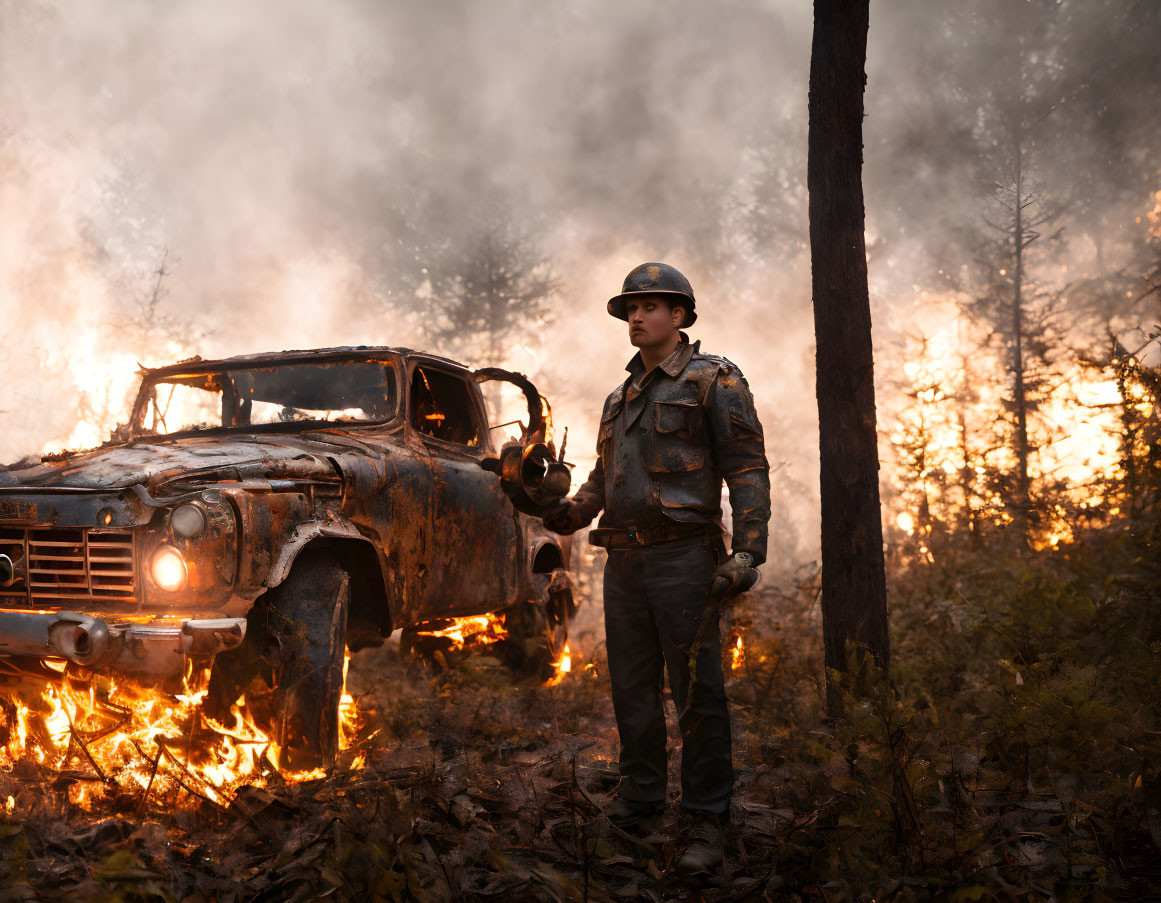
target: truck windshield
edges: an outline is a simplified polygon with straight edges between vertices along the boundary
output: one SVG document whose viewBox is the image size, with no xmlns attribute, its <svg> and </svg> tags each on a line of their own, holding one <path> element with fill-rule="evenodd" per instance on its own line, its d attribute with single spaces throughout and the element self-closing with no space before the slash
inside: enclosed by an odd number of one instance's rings
<svg viewBox="0 0 1161 903">
<path fill-rule="evenodd" d="M 387 361 L 343 361 L 330 363 L 292 363 L 266 367 L 173 375 L 146 380 L 136 406 L 138 435 L 158 435 L 210 429 L 240 428 L 283 423 L 336 423 L 383 422 L 394 418 L 398 405 L 395 366 Z"/>
</svg>

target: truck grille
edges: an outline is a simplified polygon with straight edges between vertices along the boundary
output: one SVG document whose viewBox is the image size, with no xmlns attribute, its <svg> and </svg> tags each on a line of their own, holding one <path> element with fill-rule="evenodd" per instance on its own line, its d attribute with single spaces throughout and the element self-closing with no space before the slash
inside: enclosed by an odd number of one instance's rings
<svg viewBox="0 0 1161 903">
<path fill-rule="evenodd" d="M 34 608 L 70 606 L 76 603 L 135 602 L 136 559 L 132 532 L 73 528 L 23 528 L 1 527 L 0 532 L 0 554 L 5 554 L 17 564 L 18 579 L 9 587 L 0 587 L 0 605 L 28 605 Z"/>
</svg>

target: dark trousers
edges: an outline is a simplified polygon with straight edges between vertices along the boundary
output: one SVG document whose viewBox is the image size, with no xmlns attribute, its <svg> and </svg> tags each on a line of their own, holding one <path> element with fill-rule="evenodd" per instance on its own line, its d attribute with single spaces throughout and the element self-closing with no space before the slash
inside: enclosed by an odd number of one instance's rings
<svg viewBox="0 0 1161 903">
<path fill-rule="evenodd" d="M 683 745 L 681 766 L 682 804 L 685 808 L 716 813 L 728 812 L 733 783 L 730 725 L 724 686 L 719 627 L 716 617 L 703 634 L 697 658 L 697 678 L 691 686 L 688 654 L 700 624 L 712 573 L 724 554 L 720 541 L 694 537 L 626 551 L 610 550 L 604 574 L 604 607 L 608 657 L 614 707 L 621 744 L 619 796 L 638 802 L 663 802 L 666 790 L 666 729 L 662 698 L 663 669 L 668 671 L 671 694 L 677 709 Z M 687 692 L 691 689 L 693 701 L 687 706 Z"/>
</svg>

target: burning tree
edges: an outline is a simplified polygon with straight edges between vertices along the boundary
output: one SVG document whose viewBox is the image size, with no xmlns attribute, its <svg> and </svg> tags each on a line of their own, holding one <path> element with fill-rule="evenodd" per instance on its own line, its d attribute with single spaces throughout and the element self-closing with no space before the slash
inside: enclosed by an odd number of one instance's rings
<svg viewBox="0 0 1161 903">
<path fill-rule="evenodd" d="M 996 186 L 995 199 L 1005 218 L 991 226 L 1002 234 L 1000 246 L 993 248 L 997 255 L 983 263 L 990 285 L 978 299 L 973 312 L 989 320 L 1006 355 L 1005 367 L 1012 387 L 1004 404 L 1010 417 L 1015 467 L 1005 493 L 1018 530 L 1026 541 L 1035 516 L 1029 462 L 1038 449 L 1028 423 L 1051 390 L 1052 344 L 1050 337 L 1055 311 L 1054 297 L 1029 278 L 1026 253 L 1042 236 L 1041 229 L 1056 220 L 1062 211 L 1042 205 L 1030 186 L 1023 137 L 1019 134 L 1013 137 L 1011 181 Z"/>
</svg>

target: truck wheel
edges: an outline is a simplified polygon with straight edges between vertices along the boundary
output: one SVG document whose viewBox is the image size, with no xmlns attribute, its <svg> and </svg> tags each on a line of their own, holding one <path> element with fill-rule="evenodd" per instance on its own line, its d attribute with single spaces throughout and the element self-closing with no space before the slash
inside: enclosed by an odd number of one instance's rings
<svg viewBox="0 0 1161 903">
<path fill-rule="evenodd" d="M 247 618 L 247 634 L 239 650 L 218 656 L 211 677 L 208 698 L 211 715 L 229 725 L 228 708 L 244 692 L 248 708 L 260 728 L 267 732 L 280 749 L 279 768 L 302 770 L 333 765 L 338 748 L 338 709 L 342 690 L 347 625 L 350 603 L 350 579 L 346 569 L 325 554 L 308 550 L 299 556 L 285 581 L 259 598 Z"/>
<path fill-rule="evenodd" d="M 509 634 L 503 645 L 504 657 L 511 668 L 540 682 L 548 681 L 556 672 L 555 664 L 560 661 L 565 649 L 573 606 L 571 590 L 567 589 L 550 595 L 545 604 L 525 603 L 505 610 L 505 627 Z"/>
</svg>

